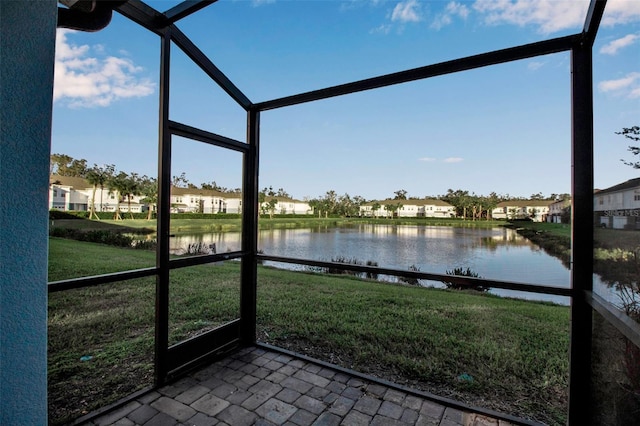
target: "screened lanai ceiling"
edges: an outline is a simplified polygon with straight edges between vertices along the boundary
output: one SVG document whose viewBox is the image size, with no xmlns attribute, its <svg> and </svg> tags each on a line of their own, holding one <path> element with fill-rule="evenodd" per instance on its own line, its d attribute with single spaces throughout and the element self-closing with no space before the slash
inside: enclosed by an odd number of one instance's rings
<svg viewBox="0 0 640 426">
<path fill-rule="evenodd" d="M 255 103 L 275 98 L 481 53 L 572 34 L 580 31 L 584 22 L 589 2 L 584 0 L 531 2 L 455 1 L 299 1 L 256 0 L 252 1 L 218 1 L 177 22 L 177 26 Z M 149 1 L 149 5 L 161 12 L 169 10 L 181 2 Z"/>
<path fill-rule="evenodd" d="M 524 197 L 570 192 L 570 123 L 570 53 L 562 52 L 265 112 L 261 122 L 262 149 L 260 187 L 284 188 L 294 199 L 311 199 L 331 190 L 371 200 L 392 197 L 395 190 L 404 189 L 413 197 L 438 196 L 453 188 L 486 195 L 492 192 Z M 438 1 L 428 2 L 410 1 L 216 1 L 181 19 L 175 24 L 253 104 L 396 72 L 579 33 L 585 21 L 589 1 Z M 123 170 L 155 175 L 155 150 L 159 67 L 159 37 L 116 13 L 110 26 L 94 34 L 68 33 L 59 41 L 71 53 L 58 61 L 68 78 L 56 77 L 56 93 L 53 150 L 98 163 L 116 164 Z M 627 146 L 610 149 L 614 132 L 629 126 L 637 105 L 640 46 L 636 32 L 640 14 L 637 1 L 615 0 L 608 3 L 594 49 L 594 101 L 597 114 L 594 127 L 596 145 L 595 186 L 603 189 L 636 176 L 630 168 L 619 167 Z M 246 139 L 246 112 L 178 48 L 172 50 L 170 115 L 173 120 L 242 141 Z M 201 173 L 211 161 L 197 153 L 174 158 L 174 174 L 185 173 L 195 185 L 213 180 L 225 187 L 239 187 L 239 173 L 225 172 L 223 160 L 212 174 Z M 119 68 L 119 78 L 102 85 L 104 68 L 73 68 L 74 59 L 106 63 L 107 57 L 128 64 Z M 182 2 L 154 1 L 145 3 L 160 12 L 171 11 Z M 126 147 L 137 146 L 135 155 L 124 157 L 117 155 L 119 143 Z M 71 88 L 74 76 L 81 79 L 86 91 Z M 302 153 L 313 153 L 315 161 L 302 161 Z M 86 129 L 97 129 L 88 141 Z M 102 149 L 104 142 L 116 149 Z"/>
</svg>

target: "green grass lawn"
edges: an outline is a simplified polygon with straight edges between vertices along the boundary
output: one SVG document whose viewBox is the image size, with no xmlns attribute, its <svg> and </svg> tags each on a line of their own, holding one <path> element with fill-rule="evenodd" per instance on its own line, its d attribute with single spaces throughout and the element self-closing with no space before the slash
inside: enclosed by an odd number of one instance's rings
<svg viewBox="0 0 640 426">
<path fill-rule="evenodd" d="M 264 267 L 258 271 L 258 323 L 262 340 L 360 371 L 463 401 L 554 424 L 563 423 L 565 418 L 568 360 L 569 309 L 555 305 L 504 299 L 494 296 L 364 281 L 358 279 L 300 273 L 286 273 Z M 461 380 L 463 373 L 473 377 L 473 382 Z"/>
<path fill-rule="evenodd" d="M 563 224 L 543 222 L 522 221 L 518 221 L 511 224 L 511 226 L 518 228 L 524 228 L 533 230 L 539 232 L 545 232 L 557 236 L 565 237 L 570 239 L 571 233 L 571 228 L 569 224 Z"/>
<path fill-rule="evenodd" d="M 567 397 L 569 314 L 568 307 L 498 298 L 494 296 L 381 283 L 348 277 L 277 270 L 260 266 L 258 278 L 258 340 L 297 351 L 340 365 L 444 396 L 553 424 L 564 424 Z M 153 336 L 155 277 L 49 294 L 49 396 L 51 423 L 61 422 L 98 408 L 152 383 Z M 177 269 L 171 272 L 170 297 L 170 342 L 175 343 L 236 318 L 239 311 L 239 261 Z M 155 253 L 51 238 L 49 279 L 53 281 L 91 273 L 103 273 L 154 265 Z"/>
<path fill-rule="evenodd" d="M 113 247 L 95 243 L 80 243 L 79 241 L 50 237 L 48 278 L 50 282 L 59 280 L 118 272 L 155 266 L 155 252 L 122 248 Z"/>
</svg>

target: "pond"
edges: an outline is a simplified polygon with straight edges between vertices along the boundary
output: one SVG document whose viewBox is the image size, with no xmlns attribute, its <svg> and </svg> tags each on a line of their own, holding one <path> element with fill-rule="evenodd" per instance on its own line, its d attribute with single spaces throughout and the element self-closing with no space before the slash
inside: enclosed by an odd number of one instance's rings
<svg viewBox="0 0 640 426">
<path fill-rule="evenodd" d="M 259 234 L 258 247 L 264 254 L 287 257 L 328 261 L 340 258 L 356 259 L 363 262 L 372 261 L 382 267 L 408 270 L 412 266 L 421 271 L 445 274 L 455 268 L 469 268 L 483 278 L 568 288 L 570 284 L 570 271 L 556 258 L 551 256 L 512 229 L 498 227 L 486 229 L 438 226 L 382 225 L 361 224 L 348 227 L 262 230 Z M 232 232 L 178 235 L 171 239 L 171 249 L 173 254 L 183 254 L 189 244 L 200 244 L 210 248 L 214 243 L 217 253 L 240 250 L 241 234 Z M 569 298 L 558 296 L 497 289 L 492 289 L 491 293 L 503 296 L 570 304 Z M 616 294 L 594 275 L 594 289 L 609 301 L 618 302 Z M 303 269 L 299 266 L 268 262 L 272 265 L 291 269 Z M 423 286 L 444 287 L 440 282 L 422 281 Z"/>
</svg>

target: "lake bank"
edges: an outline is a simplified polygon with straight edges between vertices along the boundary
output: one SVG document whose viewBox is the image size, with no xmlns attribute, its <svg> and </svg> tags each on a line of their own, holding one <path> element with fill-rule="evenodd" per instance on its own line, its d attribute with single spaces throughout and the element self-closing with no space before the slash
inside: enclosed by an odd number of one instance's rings
<svg viewBox="0 0 640 426">
<path fill-rule="evenodd" d="M 511 222 L 499 221 L 476 221 L 457 219 L 419 218 L 324 218 L 285 215 L 277 217 L 260 217 L 259 230 L 291 230 L 308 228 L 319 231 L 343 227 L 346 228 L 364 225 L 382 225 L 394 227 L 413 226 L 438 226 L 465 229 L 488 229 L 496 227 L 506 227 L 513 229 L 550 255 L 560 260 L 565 267 L 569 269 L 570 251 L 570 226 L 565 224 L 540 223 L 524 221 Z M 640 232 L 594 228 L 594 258 L 595 286 L 606 299 L 615 304 L 620 305 L 619 286 L 631 283 L 637 287 L 638 275 L 640 268 Z M 69 227 L 76 232 L 85 232 L 96 229 L 103 230 L 113 227 L 115 233 L 128 232 L 143 243 L 138 246 L 153 245 L 152 240 L 155 229 L 155 220 L 129 219 L 120 221 L 75 219 L 70 219 L 52 221 L 52 232 Z M 171 220 L 171 233 L 179 238 L 184 235 L 203 233 L 216 233 L 229 234 L 241 232 L 241 221 L 237 218 L 211 218 L 185 219 L 177 217 Z M 352 253 L 344 252 L 336 255 L 344 257 L 355 257 Z M 411 265 L 400 263 L 398 267 L 405 268 Z M 225 250 L 222 245 L 217 244 L 218 251 Z M 144 233 L 143 237 L 135 236 L 139 233 Z M 331 260 L 331 256 L 320 260 Z M 179 248 L 173 252 L 180 254 Z M 471 265 L 454 265 L 466 267 Z M 499 275 L 494 279 L 502 279 Z M 376 262 L 380 259 L 371 258 Z M 561 285 L 568 286 L 568 282 Z M 433 272 L 445 272 L 429 270 Z"/>
<path fill-rule="evenodd" d="M 640 232 L 632 230 L 621 230 L 605 228 L 594 228 L 594 272 L 604 284 L 612 290 L 607 294 L 605 298 L 618 306 L 640 299 L 639 281 L 640 277 Z M 518 222 L 511 225 L 517 232 L 536 244 L 551 255 L 561 260 L 565 266 L 569 268 L 571 242 L 570 238 L 571 232 L 569 225 L 527 222 Z M 624 294 L 618 291 L 621 288 L 632 289 L 630 293 Z"/>
<path fill-rule="evenodd" d="M 349 226 L 359 224 L 413 225 L 436 226 L 471 227 L 486 228 L 505 225 L 504 221 L 491 221 L 481 220 L 476 221 L 451 218 L 354 218 L 331 217 L 327 218 L 307 217 L 281 215 L 273 218 L 266 216 L 261 216 L 258 223 L 260 229 L 282 229 Z M 109 220 L 91 220 L 79 218 L 75 219 L 58 219 L 50 221 L 50 227 L 56 227 L 86 230 L 106 229 L 112 226 L 115 231 L 120 231 L 148 233 L 156 231 L 156 220 L 137 219 Z M 242 224 L 239 218 L 214 218 L 193 219 L 185 218 L 172 218 L 170 222 L 170 229 L 172 233 L 206 232 L 241 232 Z"/>
</svg>

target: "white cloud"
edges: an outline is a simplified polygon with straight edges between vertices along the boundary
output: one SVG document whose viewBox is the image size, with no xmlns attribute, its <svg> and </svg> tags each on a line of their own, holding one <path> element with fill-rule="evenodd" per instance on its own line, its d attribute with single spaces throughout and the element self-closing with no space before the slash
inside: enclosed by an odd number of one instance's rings
<svg viewBox="0 0 640 426">
<path fill-rule="evenodd" d="M 449 157 L 445 159 L 444 158 L 443 162 L 448 163 L 456 163 L 464 161 L 464 159 L 459 157 Z"/>
<path fill-rule="evenodd" d="M 607 4 L 604 15 L 601 23 L 606 26 L 612 26 L 618 24 L 625 24 L 640 20 L 640 2 L 636 0 L 610 0 Z"/>
<path fill-rule="evenodd" d="M 571 28 L 579 29 L 583 26 L 589 2 L 585 0 L 577 1 L 539 0 L 476 0 L 473 6 L 474 10 L 485 16 L 484 20 L 488 25 L 513 24 L 520 26 L 526 26 L 530 25 L 537 26 L 540 33 L 547 34 Z"/>
<path fill-rule="evenodd" d="M 386 2 L 388 0 L 342 0 L 340 3 L 339 10 L 342 12 L 348 11 L 360 8 L 369 6 L 373 7 L 377 7 Z"/>
<path fill-rule="evenodd" d="M 464 161 L 464 159 L 460 157 L 450 157 L 440 160 L 436 158 L 430 157 L 423 157 L 418 159 L 418 161 L 425 162 L 433 162 L 452 163 L 456 163 Z"/>
<path fill-rule="evenodd" d="M 434 19 L 430 25 L 430 28 L 432 28 L 438 31 L 442 28 L 452 23 L 452 20 L 450 15 L 444 14 L 438 14 Z"/>
<path fill-rule="evenodd" d="M 527 64 L 527 68 L 531 71 L 535 71 L 539 69 L 545 65 L 545 62 L 536 61 L 532 61 Z"/>
<path fill-rule="evenodd" d="M 602 81 L 598 85 L 598 89 L 602 92 L 611 92 L 616 95 L 629 97 L 630 98 L 636 98 L 640 97 L 640 72 L 632 72 L 619 79 Z"/>
<path fill-rule="evenodd" d="M 640 39 L 640 36 L 636 34 L 629 34 L 623 37 L 612 41 L 608 43 L 601 48 L 599 52 L 603 54 L 614 55 L 621 49 L 628 46 L 632 44 L 637 40 Z"/>
<path fill-rule="evenodd" d="M 467 18 L 469 14 L 469 10 L 466 5 L 461 4 L 454 1 L 449 2 L 446 7 L 446 12 L 460 17 L 463 19 L 467 19 Z"/>
<path fill-rule="evenodd" d="M 275 3 L 275 0 L 252 0 L 252 4 L 254 7 L 258 7 L 266 4 L 270 4 Z"/>
<path fill-rule="evenodd" d="M 377 27 L 370 30 L 370 33 L 373 34 L 377 33 L 382 34 L 387 34 L 389 33 L 391 29 L 391 25 L 387 24 L 381 24 L 381 25 Z"/>
<path fill-rule="evenodd" d="M 92 47 L 95 52 L 100 54 L 104 54 L 106 53 L 106 49 L 105 45 L 101 44 L 97 44 Z"/>
<path fill-rule="evenodd" d="M 339 11 L 343 12 L 348 11 L 358 8 L 363 3 L 359 0 L 347 0 L 340 3 Z"/>
<path fill-rule="evenodd" d="M 418 22 L 422 20 L 421 5 L 415 0 L 407 0 L 407 1 L 398 3 L 393 10 L 391 18 L 392 21 L 407 22 Z"/>
<path fill-rule="evenodd" d="M 148 78 L 137 78 L 136 74 L 140 73 L 143 69 L 135 64 L 129 59 L 110 56 L 103 58 L 89 57 L 90 54 L 100 53 L 105 47 L 101 45 L 92 52 L 88 45 L 77 46 L 67 41 L 67 35 L 74 32 L 67 30 L 59 30 L 56 39 L 56 52 L 54 90 L 54 102 L 66 100 L 69 107 L 86 107 L 107 106 L 120 99 L 147 96 L 153 93 L 156 85 Z"/>
<path fill-rule="evenodd" d="M 467 6 L 457 2 L 451 1 L 446 5 L 444 12 L 437 15 L 434 19 L 430 26 L 432 28 L 438 30 L 452 23 L 453 21 L 453 17 L 457 16 L 465 20 L 466 20 L 469 14 L 469 10 Z"/>
<path fill-rule="evenodd" d="M 489 25 L 510 24 L 521 26 L 536 26 L 538 31 L 543 34 L 549 34 L 559 31 L 569 29 L 580 30 L 584 24 L 589 3 L 587 0 L 476 0 L 473 6 L 474 10 L 484 16 L 484 22 Z M 607 4 L 601 25 L 610 26 L 635 22 L 640 20 L 640 1 L 634 0 L 610 0 Z"/>
</svg>

